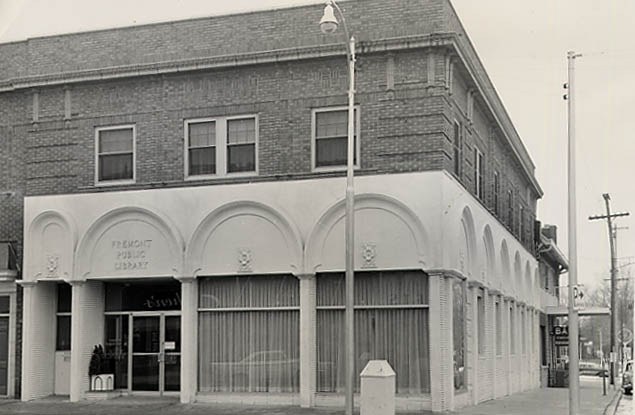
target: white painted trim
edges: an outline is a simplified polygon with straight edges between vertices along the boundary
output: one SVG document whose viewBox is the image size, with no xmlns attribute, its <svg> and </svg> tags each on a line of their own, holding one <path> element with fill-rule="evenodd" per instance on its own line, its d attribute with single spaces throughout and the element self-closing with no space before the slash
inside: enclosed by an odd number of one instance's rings
<svg viewBox="0 0 635 415">
<path fill-rule="evenodd" d="M 94 182 L 95 186 L 115 186 L 119 185 L 132 184 L 136 182 L 136 124 L 122 124 L 120 125 L 105 126 L 95 127 L 94 166 Z M 127 129 L 132 129 L 132 179 L 114 180 L 99 180 L 99 134 L 101 131 L 116 130 L 124 130 Z"/>
</svg>

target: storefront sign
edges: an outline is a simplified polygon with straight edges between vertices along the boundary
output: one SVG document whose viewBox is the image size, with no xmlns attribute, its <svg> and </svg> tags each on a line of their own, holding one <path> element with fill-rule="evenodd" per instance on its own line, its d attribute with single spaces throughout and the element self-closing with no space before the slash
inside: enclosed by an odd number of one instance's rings
<svg viewBox="0 0 635 415">
<path fill-rule="evenodd" d="M 557 346 L 564 346 L 568 345 L 569 335 L 568 330 L 568 326 L 554 326 L 553 328 L 552 335 L 554 338 L 554 344 Z"/>
<path fill-rule="evenodd" d="M 113 240 L 111 243 L 111 248 L 114 254 L 114 269 L 118 271 L 133 270 L 144 270 L 148 269 L 149 261 L 149 256 L 148 252 L 152 246 L 152 239 L 128 239 L 126 240 Z"/>
</svg>

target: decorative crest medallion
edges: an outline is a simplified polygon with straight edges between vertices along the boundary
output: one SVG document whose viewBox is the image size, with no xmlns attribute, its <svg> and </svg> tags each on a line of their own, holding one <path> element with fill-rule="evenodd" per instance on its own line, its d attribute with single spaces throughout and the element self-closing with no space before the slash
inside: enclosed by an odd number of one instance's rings
<svg viewBox="0 0 635 415">
<path fill-rule="evenodd" d="M 59 256 L 57 255 L 49 254 L 46 258 L 46 270 L 47 276 L 52 277 L 54 277 L 58 275 L 59 262 Z"/>
<path fill-rule="evenodd" d="M 367 242 L 362 244 L 362 256 L 363 262 L 361 266 L 363 268 L 377 268 L 376 261 L 376 244 L 374 243 Z"/>
<path fill-rule="evenodd" d="M 251 249 L 247 248 L 238 248 L 238 272 L 252 272 L 252 253 Z"/>
</svg>

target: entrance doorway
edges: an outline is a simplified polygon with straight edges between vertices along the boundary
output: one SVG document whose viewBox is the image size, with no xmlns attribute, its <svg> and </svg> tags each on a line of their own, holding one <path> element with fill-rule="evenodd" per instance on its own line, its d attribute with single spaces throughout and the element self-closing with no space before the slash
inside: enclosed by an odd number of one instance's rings
<svg viewBox="0 0 635 415">
<path fill-rule="evenodd" d="M 111 364 L 111 371 L 114 375 L 115 389 L 135 393 L 167 394 L 180 392 L 181 339 L 180 286 L 176 284 L 118 284 L 110 283 L 106 285 L 105 352 Z"/>
<path fill-rule="evenodd" d="M 180 315 L 167 315 L 163 313 L 156 315 L 140 315 L 132 313 L 132 342 L 131 363 L 132 367 L 131 386 L 131 391 L 150 391 L 157 392 L 180 391 Z"/>
</svg>

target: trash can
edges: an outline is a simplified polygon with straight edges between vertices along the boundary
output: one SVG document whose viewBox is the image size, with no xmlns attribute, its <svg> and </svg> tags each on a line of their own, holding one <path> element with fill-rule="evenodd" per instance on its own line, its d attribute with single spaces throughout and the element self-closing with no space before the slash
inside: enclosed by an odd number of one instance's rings
<svg viewBox="0 0 635 415">
<path fill-rule="evenodd" d="M 360 374 L 361 382 L 361 396 L 360 415 L 395 415 L 395 372 L 386 360 L 370 360 Z"/>
</svg>

